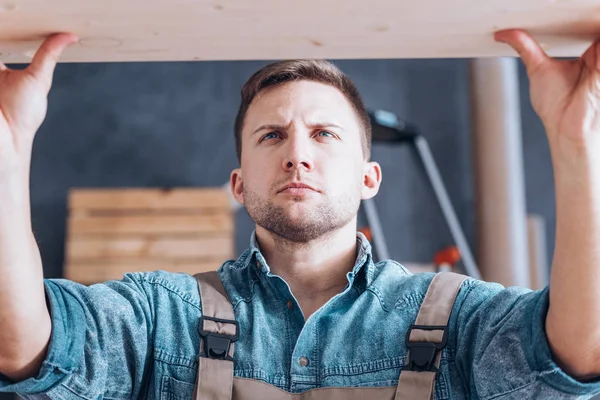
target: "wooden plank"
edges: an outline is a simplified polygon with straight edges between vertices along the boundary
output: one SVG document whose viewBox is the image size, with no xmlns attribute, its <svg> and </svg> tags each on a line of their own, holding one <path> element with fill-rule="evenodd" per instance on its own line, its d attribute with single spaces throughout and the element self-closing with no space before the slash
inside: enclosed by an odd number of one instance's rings
<svg viewBox="0 0 600 400">
<path fill-rule="evenodd" d="M 67 244 L 66 258 L 69 263 L 78 262 L 76 260 L 113 257 L 122 258 L 146 258 L 151 257 L 174 258 L 199 258 L 204 257 L 214 259 L 232 258 L 234 250 L 233 236 L 229 235 L 220 237 L 170 237 L 111 237 L 105 238 L 83 237 L 71 237 Z"/>
<path fill-rule="evenodd" d="M 405 267 L 411 272 L 415 274 L 419 273 L 428 272 L 436 272 L 436 267 L 433 263 L 429 263 L 407 262 L 402 262 L 401 264 Z"/>
<path fill-rule="evenodd" d="M 80 36 L 80 43 L 68 49 L 61 59 L 68 62 L 125 61 L 225 60 L 307 58 L 351 59 L 356 58 L 443 58 L 500 56 L 517 55 L 510 47 L 493 41 L 492 34 L 494 30 L 516 27 L 528 29 L 540 40 L 552 56 L 575 56 L 581 54 L 597 33 L 599 5 L 597 1 L 583 0 L 528 0 L 524 1 L 508 0 L 345 0 L 307 0 L 303 1 L 275 0 L 148 0 L 144 1 L 4 0 L 0 7 L 0 59 L 7 63 L 24 63 L 29 61 L 45 35 L 58 31 L 70 31 Z"/>
<path fill-rule="evenodd" d="M 230 201 L 228 193 L 220 188 L 188 188 L 166 189 L 140 188 L 110 188 L 108 189 L 71 189 L 69 196 L 69 207 L 71 211 L 79 210 L 102 211 L 130 211 L 151 210 L 155 211 L 178 210 L 200 210 L 204 209 L 230 211 Z"/>
<path fill-rule="evenodd" d="M 218 269 L 226 259 L 221 260 L 209 261 L 202 260 L 194 261 L 188 260 L 185 262 L 176 262 L 165 260 L 120 260 L 123 262 L 118 262 L 113 259 L 111 262 L 83 263 L 66 264 L 64 274 L 65 278 L 84 284 L 91 284 L 116 279 L 121 279 L 126 272 L 147 272 L 159 270 L 165 270 L 171 272 L 182 272 L 191 274 Z"/>
<path fill-rule="evenodd" d="M 215 214 L 210 215 L 156 216 L 149 215 L 119 216 L 87 216 L 83 215 L 70 217 L 68 223 L 68 232 L 69 236 L 84 234 L 109 234 L 113 235 L 126 234 L 167 234 L 190 233 L 217 233 L 221 234 L 225 232 L 232 233 L 234 228 L 233 218 L 232 214 Z"/>
</svg>

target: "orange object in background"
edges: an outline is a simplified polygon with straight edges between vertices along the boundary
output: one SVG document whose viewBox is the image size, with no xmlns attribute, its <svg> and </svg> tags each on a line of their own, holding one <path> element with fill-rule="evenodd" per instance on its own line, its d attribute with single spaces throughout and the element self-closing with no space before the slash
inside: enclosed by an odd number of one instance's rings
<svg viewBox="0 0 600 400">
<path fill-rule="evenodd" d="M 362 227 L 358 229 L 358 231 L 364 234 L 368 241 L 372 242 L 372 232 L 370 228 L 368 227 Z"/>
<path fill-rule="evenodd" d="M 430 272 L 452 271 L 454 266 L 461 260 L 461 254 L 457 246 L 451 246 L 442 249 L 436 252 L 433 258 L 433 264 L 421 264 L 430 267 L 426 270 Z M 358 229 L 371 243 L 372 240 L 372 230 L 367 225 Z M 418 264 L 409 264 L 415 266 Z"/>
<path fill-rule="evenodd" d="M 434 262 L 437 272 L 446 271 L 451 271 L 453 266 L 458 263 L 461 259 L 461 255 L 459 250 L 456 246 L 452 246 L 443 249 L 437 252 L 434 257 Z"/>
<path fill-rule="evenodd" d="M 460 250 L 455 246 L 451 246 L 443 249 L 437 252 L 434 257 L 434 262 L 436 265 L 443 264 L 455 264 L 459 262 L 461 258 Z"/>
</svg>

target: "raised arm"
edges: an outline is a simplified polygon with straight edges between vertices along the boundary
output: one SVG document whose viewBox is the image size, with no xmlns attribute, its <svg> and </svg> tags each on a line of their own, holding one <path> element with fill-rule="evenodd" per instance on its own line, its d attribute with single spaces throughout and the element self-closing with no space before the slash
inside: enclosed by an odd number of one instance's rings
<svg viewBox="0 0 600 400">
<path fill-rule="evenodd" d="M 552 157 L 556 196 L 556 240 L 550 284 L 550 303 L 545 325 L 552 354 L 562 368 L 582 380 L 596 379 L 600 374 L 600 281 L 600 39 L 596 41 L 576 60 L 560 60 L 549 57 L 538 43 L 524 30 L 507 30 L 496 33 L 496 39 L 509 44 L 519 53 L 526 67 L 530 83 L 530 94 L 533 107 L 545 126 Z"/>
<path fill-rule="evenodd" d="M 62 51 L 78 39 L 72 34 L 57 34 L 49 37 L 38 50 L 30 66 L 23 70 L 11 70 L 0 62 L 0 373 L 14 380 L 18 380 L 35 375 L 38 371 L 45 356 L 51 333 L 51 321 L 45 298 L 42 266 L 39 251 L 31 229 L 29 190 L 29 170 L 33 140 L 46 115 L 48 94 L 51 86 L 55 66 Z"/>
</svg>

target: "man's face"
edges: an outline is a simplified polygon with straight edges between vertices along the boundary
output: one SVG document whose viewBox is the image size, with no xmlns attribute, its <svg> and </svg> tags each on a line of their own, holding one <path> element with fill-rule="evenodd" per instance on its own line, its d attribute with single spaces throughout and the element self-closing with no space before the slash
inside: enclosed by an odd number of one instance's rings
<svg viewBox="0 0 600 400">
<path fill-rule="evenodd" d="M 377 191 L 381 178 L 379 166 L 372 162 L 366 162 L 361 143 L 363 132 L 357 116 L 350 103 L 341 92 L 331 86 L 310 81 L 295 81 L 265 89 L 255 98 L 247 112 L 242 134 L 241 168 L 233 171 L 231 178 L 232 189 L 238 201 L 244 204 L 251 218 L 261 227 L 293 242 L 307 242 L 355 221 L 361 198 L 372 197 Z"/>
</svg>

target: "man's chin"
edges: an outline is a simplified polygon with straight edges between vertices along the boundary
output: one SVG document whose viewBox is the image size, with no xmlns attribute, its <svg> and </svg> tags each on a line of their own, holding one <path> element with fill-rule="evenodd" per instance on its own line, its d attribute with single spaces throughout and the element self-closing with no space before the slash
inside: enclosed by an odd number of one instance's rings
<svg viewBox="0 0 600 400">
<path fill-rule="evenodd" d="M 301 220 L 286 220 L 285 222 L 281 221 L 279 224 L 271 226 L 265 226 L 264 228 L 278 236 L 287 240 L 298 243 L 306 243 L 316 239 L 323 233 L 323 226 L 313 223 L 316 221 L 308 221 L 305 219 Z"/>
<path fill-rule="evenodd" d="M 310 214 L 303 212 L 290 212 L 282 215 L 284 222 L 285 220 L 285 225 L 289 226 L 292 229 L 302 229 L 302 227 L 307 225 L 307 223 L 310 218 Z"/>
<path fill-rule="evenodd" d="M 286 219 L 292 223 L 298 223 L 304 221 L 314 219 L 317 213 L 317 207 L 315 204 L 311 204 L 304 202 L 290 204 L 282 206 L 282 214 Z"/>
</svg>

